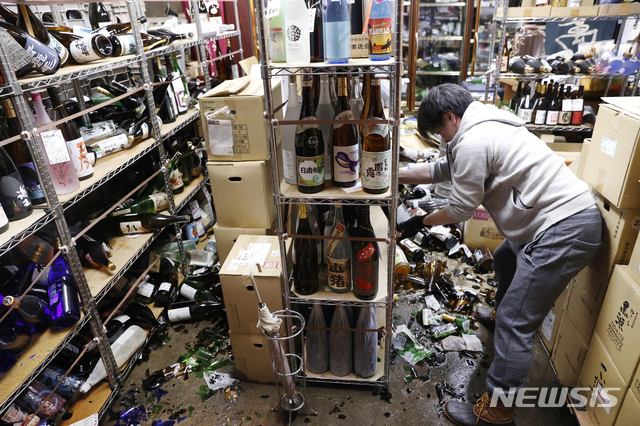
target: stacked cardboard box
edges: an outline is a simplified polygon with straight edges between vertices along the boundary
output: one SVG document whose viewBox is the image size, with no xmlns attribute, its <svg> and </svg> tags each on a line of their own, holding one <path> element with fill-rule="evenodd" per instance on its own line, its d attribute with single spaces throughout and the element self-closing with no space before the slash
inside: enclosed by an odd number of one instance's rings
<svg viewBox="0 0 640 426">
<path fill-rule="evenodd" d="M 267 341 L 258 327 L 258 297 L 250 276 L 251 267 L 257 262 L 262 266 L 262 272 L 254 269 L 255 284 L 262 300 L 272 313 L 283 309 L 281 258 L 278 238 L 274 236 L 262 236 L 240 235 L 227 257 L 219 274 L 229 326 L 231 344 L 233 351 L 237 373 L 240 380 L 264 383 L 272 383 L 274 379 Z"/>
<path fill-rule="evenodd" d="M 571 281 L 563 297 L 557 301 L 544 324 L 547 330 L 542 330 L 543 341 L 551 353 L 553 363 L 562 383 L 568 386 L 575 385 L 584 361 L 608 286 L 616 266 L 629 264 L 631 253 L 637 239 L 640 222 L 640 188 L 635 163 L 640 163 L 636 149 L 636 145 L 640 132 L 640 101 L 622 101 L 618 98 L 605 98 L 605 104 L 601 105 L 591 141 L 583 148 L 577 174 L 590 185 L 598 208 L 604 219 L 603 242 L 593 261 Z"/>
<path fill-rule="evenodd" d="M 251 80 L 248 76 L 238 79 L 226 81 L 202 96 L 199 100 L 203 130 L 209 154 L 208 168 L 217 217 L 217 222 L 214 231 L 219 249 L 220 260 L 223 262 L 237 238 L 241 234 L 263 235 L 272 233 L 275 216 L 268 130 L 264 118 L 264 94 L 262 80 Z M 273 102 L 277 106 L 283 102 L 279 81 L 272 86 Z M 276 147 L 280 142 L 280 130 L 276 128 Z M 276 113 L 276 119 L 282 119 L 282 111 Z M 221 114 L 211 115 L 216 112 Z"/>
</svg>

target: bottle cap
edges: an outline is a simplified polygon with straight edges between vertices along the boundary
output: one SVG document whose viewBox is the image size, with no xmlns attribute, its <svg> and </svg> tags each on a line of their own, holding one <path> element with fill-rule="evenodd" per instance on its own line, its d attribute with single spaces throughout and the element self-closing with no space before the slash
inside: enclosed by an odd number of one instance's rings
<svg viewBox="0 0 640 426">
<path fill-rule="evenodd" d="M 3 299 L 2 304 L 7 307 L 10 307 L 15 304 L 17 308 L 17 300 L 15 297 L 11 296 L 5 296 Z"/>
<path fill-rule="evenodd" d="M 116 266 L 114 263 L 109 262 L 107 266 L 107 268 L 108 270 L 113 272 L 114 271 L 115 271 L 117 267 Z"/>
<path fill-rule="evenodd" d="M 44 249 L 45 248 L 39 245 L 34 249 L 34 250 L 31 256 L 30 255 L 30 260 L 37 263 Z"/>
<path fill-rule="evenodd" d="M 380 80 L 376 78 L 372 78 L 371 81 L 371 85 L 374 86 L 380 86 Z"/>
</svg>

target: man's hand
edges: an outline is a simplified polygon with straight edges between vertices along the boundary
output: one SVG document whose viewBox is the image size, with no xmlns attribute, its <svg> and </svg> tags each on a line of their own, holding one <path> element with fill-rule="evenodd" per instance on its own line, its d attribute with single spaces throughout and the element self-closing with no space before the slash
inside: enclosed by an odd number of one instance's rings
<svg viewBox="0 0 640 426">
<path fill-rule="evenodd" d="M 424 218 L 428 216 L 423 215 L 421 216 L 416 216 L 406 221 L 399 224 L 398 227 L 402 234 L 402 238 L 413 238 L 421 229 L 425 227 L 424 222 Z"/>
</svg>

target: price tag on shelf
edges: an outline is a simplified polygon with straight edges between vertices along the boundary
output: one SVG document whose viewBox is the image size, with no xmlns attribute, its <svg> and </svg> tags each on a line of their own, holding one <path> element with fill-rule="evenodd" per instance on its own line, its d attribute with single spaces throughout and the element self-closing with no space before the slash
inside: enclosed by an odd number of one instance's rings
<svg viewBox="0 0 640 426">
<path fill-rule="evenodd" d="M 69 154 L 62 132 L 58 129 L 53 129 L 55 130 L 45 131 L 40 133 L 45 149 L 47 155 L 49 159 L 49 163 L 53 165 L 70 161 L 71 160 Z"/>
<path fill-rule="evenodd" d="M 315 19 L 316 13 L 316 8 L 314 7 L 309 9 L 308 8 L 309 14 L 309 32 L 313 32 L 314 30 Z"/>
<path fill-rule="evenodd" d="M 280 13 L 280 6 L 281 0 L 269 0 L 269 3 L 268 3 L 266 15 L 267 19 L 270 19 L 279 15 Z"/>
</svg>

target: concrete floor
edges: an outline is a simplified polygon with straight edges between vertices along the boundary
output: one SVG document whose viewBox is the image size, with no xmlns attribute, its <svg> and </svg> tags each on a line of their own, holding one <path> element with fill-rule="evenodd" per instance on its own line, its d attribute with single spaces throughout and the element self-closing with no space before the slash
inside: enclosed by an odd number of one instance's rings
<svg viewBox="0 0 640 426">
<path fill-rule="evenodd" d="M 415 365 L 418 378 L 407 384 L 404 379 L 409 373 L 404 368 L 409 364 L 399 357 L 393 360 L 391 367 L 390 399 L 386 402 L 376 389 L 355 387 L 307 386 L 308 405 L 318 412 L 317 417 L 301 414 L 294 416 L 293 424 L 342 425 L 452 425 L 441 412 L 437 399 L 435 387 L 437 383 L 447 382 L 465 399 L 472 402 L 484 391 L 487 367 L 493 356 L 492 333 L 480 326 L 476 333 L 485 346 L 487 359 L 473 359 L 454 352 L 447 353 L 444 362 L 439 366 Z M 155 407 L 157 412 L 150 415 L 143 425 L 172 426 L 166 420 L 185 417 L 183 425 L 288 425 L 288 416 L 270 410 L 277 404 L 276 386 L 247 383 L 239 383 L 240 393 L 235 405 L 228 406 L 224 391 L 220 391 L 204 403 L 197 393 L 205 382 L 191 373 L 187 380 L 183 378 L 172 379 L 161 388 L 169 392 L 156 403 L 150 393 L 130 391 L 142 388 L 141 381 L 145 375 L 174 363 L 180 355 L 186 352 L 185 345 L 193 342 L 198 332 L 211 323 L 204 322 L 171 327 L 168 332 L 170 340 L 149 353 L 148 359 L 136 367 L 128 379 L 129 395 L 112 406 L 114 414 L 134 403 L 145 404 L 149 412 Z M 536 426 L 573 425 L 574 421 L 567 408 L 518 409 L 516 422 L 517 426 Z M 528 386 L 560 386 L 543 345 L 536 339 L 534 362 Z M 393 314 L 399 314 L 405 323 L 410 321 L 411 311 L 416 305 L 401 297 Z M 115 421 L 105 416 L 102 425 L 114 425 Z M 411 329 L 419 332 L 424 329 L 416 322 Z M 234 372 L 234 366 L 229 366 L 219 371 Z M 193 407 L 190 417 L 188 407 Z M 445 393 L 445 399 L 452 398 Z"/>
</svg>

